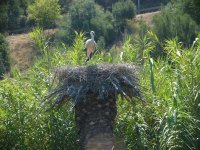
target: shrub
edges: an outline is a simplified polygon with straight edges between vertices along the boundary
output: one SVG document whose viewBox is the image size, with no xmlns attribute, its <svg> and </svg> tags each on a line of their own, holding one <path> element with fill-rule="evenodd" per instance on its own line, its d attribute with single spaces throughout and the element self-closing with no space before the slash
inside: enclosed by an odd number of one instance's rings
<svg viewBox="0 0 200 150">
<path fill-rule="evenodd" d="M 97 37 L 103 36 L 105 39 L 107 43 L 113 41 L 114 38 L 113 33 L 114 35 L 113 19 L 112 14 L 108 12 L 104 12 L 102 8 L 99 5 L 95 4 L 94 0 L 77 0 L 79 1 L 74 1 L 74 2 L 69 9 L 68 15 L 66 15 L 64 21 L 66 22 L 61 22 L 61 27 L 60 25 L 61 30 L 60 34 L 62 38 L 66 40 L 66 42 L 71 43 L 74 39 L 75 36 L 74 31 L 78 31 L 89 32 L 92 30 L 94 30 L 96 34 L 96 38 Z"/>
<path fill-rule="evenodd" d="M 130 0 L 126 0 L 124 1 L 125 0 L 117 2 L 114 5 L 113 3 L 112 10 L 113 15 L 118 21 L 120 20 L 129 19 L 133 18 L 136 14 L 136 7 L 134 3 Z"/>
<path fill-rule="evenodd" d="M 200 1 L 198 0 L 185 0 L 183 8 L 185 9 L 183 11 L 187 12 L 199 25 L 200 23 Z"/>
<path fill-rule="evenodd" d="M 4 32 L 8 30 L 8 28 L 10 32 L 11 31 L 17 29 L 21 27 L 25 27 L 27 19 L 27 8 L 29 4 L 32 0 L 1 0 L 0 5 L 0 32 Z"/>
<path fill-rule="evenodd" d="M 34 28 L 32 32 L 29 33 L 30 38 L 32 39 L 39 50 L 41 54 L 44 54 L 44 52 L 46 45 L 46 38 L 44 34 L 44 32 L 41 28 L 37 27 L 35 28 Z"/>
<path fill-rule="evenodd" d="M 1 4 L 0 2 L 0 32 L 3 32 L 6 28 L 7 30 L 8 22 L 8 18 L 7 9 L 8 9 L 6 4 L 5 3 Z"/>
<path fill-rule="evenodd" d="M 2 75 L 10 70 L 9 54 L 9 50 L 7 41 L 6 41 L 4 36 L 1 34 L 0 35 L 0 80 L 2 77 Z"/>
<path fill-rule="evenodd" d="M 29 20 L 34 20 L 39 26 L 44 27 L 51 27 L 55 26 L 55 21 L 61 17 L 60 14 L 61 11 L 60 6 L 58 3 L 58 0 L 37 0 L 31 5 L 29 5 L 28 10 L 28 16 Z"/>
<path fill-rule="evenodd" d="M 112 5 L 113 4 L 118 1 L 116 0 L 95 0 L 97 3 L 106 9 L 111 9 Z"/>
<path fill-rule="evenodd" d="M 9 0 L 8 3 L 8 28 L 12 30 L 13 29 L 15 29 L 19 27 L 19 22 L 20 12 L 19 1 L 17 0 Z"/>
<path fill-rule="evenodd" d="M 122 0 L 118 2 L 117 2 L 112 5 L 112 13 L 115 19 L 116 29 L 119 36 L 121 32 L 124 32 L 124 29 L 126 25 L 127 24 L 126 19 L 132 19 L 136 14 L 136 7 L 134 3 L 130 0 Z"/>
<path fill-rule="evenodd" d="M 61 11 L 62 15 L 63 13 L 67 13 L 67 12 L 72 1 L 73 0 L 59 0 L 59 4 L 61 7 L 62 8 Z"/>
<path fill-rule="evenodd" d="M 167 39 L 169 39 L 177 37 L 180 43 L 182 41 L 185 46 L 189 46 L 193 41 L 196 35 L 197 35 L 198 27 L 197 25 L 188 14 L 184 13 L 180 10 L 172 7 L 174 6 L 172 5 L 168 5 L 168 6 L 162 9 L 160 14 L 155 16 L 153 20 L 154 28 L 153 27 L 154 32 L 155 32 L 160 40 L 163 41 Z"/>
<path fill-rule="evenodd" d="M 200 1 L 198 0 L 172 0 L 171 3 L 172 5 L 173 3 L 174 8 L 177 8 L 188 14 L 199 24 L 200 24 Z"/>
</svg>

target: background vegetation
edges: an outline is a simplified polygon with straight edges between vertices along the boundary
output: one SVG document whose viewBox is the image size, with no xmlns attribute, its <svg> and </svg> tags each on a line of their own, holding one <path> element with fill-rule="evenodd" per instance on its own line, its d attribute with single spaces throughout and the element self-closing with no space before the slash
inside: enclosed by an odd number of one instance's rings
<svg viewBox="0 0 200 150">
<path fill-rule="evenodd" d="M 61 9 L 61 8 L 59 4 L 58 5 L 58 0 L 36 0 L 34 3 L 28 6 L 28 19 L 31 20 L 32 20 L 39 26 L 47 28 L 54 27 L 55 25 L 56 20 L 58 20 L 61 16 L 60 17 Z"/>
<path fill-rule="evenodd" d="M 0 79 L 2 79 L 3 74 L 8 72 L 10 69 L 10 64 L 9 53 L 8 44 L 4 36 L 4 34 L 3 36 L 0 32 Z"/>
<path fill-rule="evenodd" d="M 103 7 L 91 0 L 79 1 L 74 1 L 62 0 L 55 3 L 61 3 L 72 4 L 68 6 L 57 7 L 62 8 L 61 12 L 67 12 L 67 14 L 62 14 L 58 13 L 57 16 L 64 15 L 63 19 L 59 22 L 55 19 L 53 23 L 59 23 L 59 34 L 55 40 L 50 39 L 43 34 L 43 24 L 37 24 L 41 27 L 34 28 L 30 35 L 40 53 L 32 67 L 25 72 L 21 72 L 16 68 L 12 68 L 8 75 L 4 74 L 4 80 L 0 80 L 0 149 L 70 149 L 74 150 L 78 149 L 76 140 L 77 140 L 72 103 L 65 104 L 58 110 L 54 110 L 45 112 L 46 108 L 42 100 L 51 90 L 58 83 L 54 77 L 54 69 L 59 66 L 67 65 L 76 66 L 83 65 L 86 58 L 83 49 L 85 39 L 91 29 L 96 31 L 99 42 L 99 53 L 96 53 L 88 65 L 103 63 L 133 63 L 138 65 L 140 73 L 139 77 L 142 91 L 144 98 L 147 102 L 146 106 L 136 100 L 131 103 L 125 101 L 119 97 L 118 106 L 118 115 L 116 120 L 115 135 L 124 138 L 126 144 L 129 150 L 136 149 L 146 149 L 155 150 L 170 149 L 177 150 L 181 149 L 186 150 L 190 149 L 197 150 L 200 146 L 200 85 L 199 81 L 200 77 L 200 47 L 199 22 L 197 10 L 199 7 L 197 0 L 190 1 L 192 7 L 196 9 L 186 9 L 187 0 L 174 0 L 166 6 L 162 8 L 160 13 L 154 19 L 152 26 L 148 27 L 145 23 L 140 23 L 133 29 L 135 34 L 124 37 L 118 47 L 112 46 L 113 42 L 117 41 L 116 36 L 123 36 L 124 30 L 131 27 L 128 21 L 135 16 L 135 5 L 129 0 L 123 2 L 119 1 L 114 4 L 108 9 L 103 10 Z M 9 68 L 8 60 L 9 56 L 8 46 L 3 35 L 0 35 L 0 58 L 0 62 Z M 9 3 L 5 2 L 1 6 L 0 12 L 9 9 Z M 9 15 L 5 12 L 0 14 L 0 17 L 6 18 Z M 30 1 L 30 5 L 22 5 L 27 8 L 35 4 Z M 123 15 L 130 11 L 131 16 Z M 119 22 L 124 20 L 123 27 Z M 20 10 L 18 14 L 23 14 Z M 0 28 L 4 32 L 6 29 Z M 15 1 L 15 3 L 20 2 L 24 1 Z M 123 17 L 120 21 L 119 17 Z"/>
<path fill-rule="evenodd" d="M 62 40 L 66 43 L 72 43 L 73 40 L 75 36 L 74 31 L 80 31 L 89 33 L 92 30 L 94 30 L 96 34 L 96 37 L 99 37 L 99 39 L 95 39 L 98 41 L 100 39 L 105 42 L 105 45 L 111 45 L 114 41 L 119 39 L 119 35 L 120 37 L 124 31 L 124 28 L 126 24 L 126 19 L 132 19 L 136 14 L 136 7 L 132 1 L 130 0 L 123 1 L 117 2 L 112 6 L 112 11 L 106 10 L 103 9 L 100 5 L 96 4 L 94 0 L 78 0 L 80 1 L 76 1 L 72 2 L 70 9 L 69 7 L 69 11 L 65 16 L 64 14 L 64 18 L 60 23 L 60 29 L 61 29 L 58 36 L 60 40 Z"/>
</svg>

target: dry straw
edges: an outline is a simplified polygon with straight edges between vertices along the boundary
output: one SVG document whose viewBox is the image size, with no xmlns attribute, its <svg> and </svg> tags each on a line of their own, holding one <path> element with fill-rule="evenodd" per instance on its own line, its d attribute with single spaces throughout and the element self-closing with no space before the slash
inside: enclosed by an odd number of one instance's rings
<svg viewBox="0 0 200 150">
<path fill-rule="evenodd" d="M 86 101 L 88 96 L 95 96 L 95 99 L 100 100 L 106 100 L 108 96 L 113 95 L 117 95 L 119 94 L 128 100 L 130 100 L 133 96 L 141 100 L 142 100 L 139 88 L 137 74 L 137 70 L 136 66 L 128 64 L 102 64 L 100 65 L 87 66 L 71 67 L 61 67 L 56 69 L 56 76 L 59 80 L 59 84 L 57 88 L 56 88 L 44 99 L 49 101 L 47 102 L 53 103 L 52 108 L 56 105 L 58 106 L 64 102 L 71 99 L 75 105 L 81 101 Z"/>
</svg>

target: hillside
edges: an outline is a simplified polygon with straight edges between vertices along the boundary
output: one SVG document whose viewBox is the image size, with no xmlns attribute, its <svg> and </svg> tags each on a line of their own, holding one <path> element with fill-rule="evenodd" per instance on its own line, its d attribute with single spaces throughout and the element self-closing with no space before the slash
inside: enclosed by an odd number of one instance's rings
<svg viewBox="0 0 200 150">
<path fill-rule="evenodd" d="M 33 42 L 30 38 L 27 32 L 22 34 L 18 34 L 12 35 L 7 36 L 7 40 L 9 44 L 10 49 L 11 65 L 12 67 L 16 67 L 20 69 L 21 71 L 25 70 L 31 66 L 33 62 L 35 56 L 37 52 L 37 48 L 35 46 Z M 46 30 L 45 33 L 48 36 L 54 35 L 53 34 L 57 31 L 54 29 L 49 29 L 51 30 Z"/>
<path fill-rule="evenodd" d="M 155 11 L 157 12 L 153 12 L 141 14 L 136 15 L 136 20 L 139 21 L 143 21 L 147 23 L 147 25 L 152 25 L 152 22 L 153 16 L 159 13 L 159 11 Z"/>
<path fill-rule="evenodd" d="M 7 40 L 9 43 L 10 47 L 11 63 L 12 67 L 16 67 L 20 69 L 21 71 L 24 70 L 25 70 L 31 66 L 33 62 L 34 58 L 34 57 L 36 54 L 36 50 L 37 50 L 34 46 L 34 44 L 32 40 L 30 38 L 27 32 L 22 34 L 18 34 L 12 35 L 7 36 Z M 159 12 L 152 12 L 150 13 L 140 14 L 136 16 L 136 20 L 138 21 L 142 20 L 146 22 L 148 25 L 152 25 L 151 24 L 153 16 L 157 14 Z M 47 30 L 46 33 L 50 35 L 54 34 L 57 31 L 55 30 Z"/>
<path fill-rule="evenodd" d="M 22 34 L 12 35 L 7 37 L 7 41 L 9 42 L 10 50 L 11 63 L 12 67 L 16 67 L 20 69 L 20 70 L 24 70 L 26 69 L 32 64 L 34 55 L 35 55 L 34 44 L 31 40 L 27 33 Z"/>
</svg>

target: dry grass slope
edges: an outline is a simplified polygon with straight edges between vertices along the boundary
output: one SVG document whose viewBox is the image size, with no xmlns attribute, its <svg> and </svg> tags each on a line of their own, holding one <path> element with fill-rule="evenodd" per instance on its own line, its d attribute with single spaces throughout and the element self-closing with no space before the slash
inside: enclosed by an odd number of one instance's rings
<svg viewBox="0 0 200 150">
<path fill-rule="evenodd" d="M 12 67 L 16 67 L 20 69 L 22 71 L 26 70 L 28 68 L 32 65 L 37 52 L 37 48 L 35 47 L 34 43 L 30 38 L 28 34 L 29 33 L 22 33 L 24 34 L 19 34 L 7 36 L 7 38 L 6 38 L 9 44 L 10 49 L 11 65 Z M 48 36 L 52 36 L 58 30 L 54 29 L 49 29 L 51 30 L 46 30 L 45 33 Z"/>
<path fill-rule="evenodd" d="M 136 20 L 139 21 L 143 21 L 147 23 L 147 25 L 151 25 L 150 26 L 152 25 L 152 21 L 154 16 L 155 15 L 159 13 L 159 11 L 155 11 L 157 12 L 152 12 L 148 13 L 140 14 L 136 16 Z"/>
<path fill-rule="evenodd" d="M 20 34 L 8 36 L 7 39 L 7 40 L 9 43 L 10 50 L 11 62 L 12 67 L 16 67 L 20 69 L 21 71 L 24 70 L 25 70 L 32 64 L 34 56 L 35 56 L 36 52 L 33 46 L 34 44 L 29 37 L 28 34 L 24 33 L 25 34 Z"/>
</svg>

